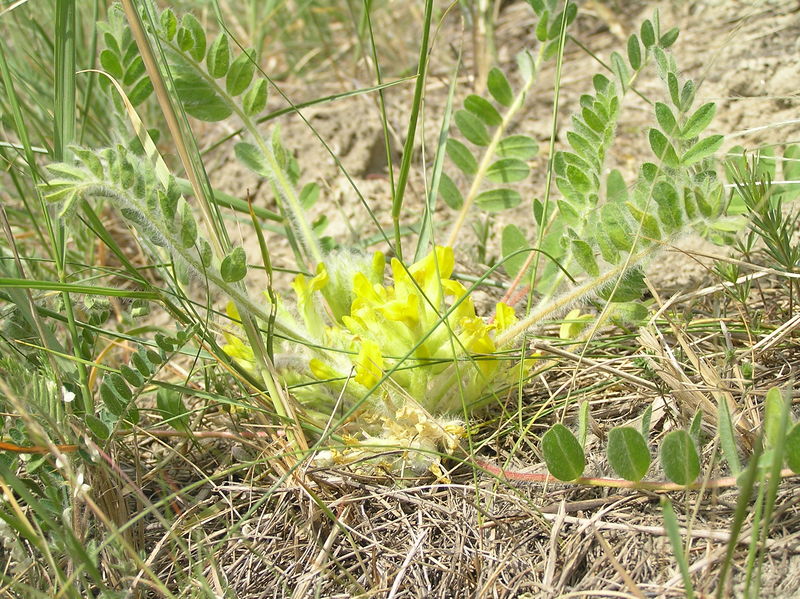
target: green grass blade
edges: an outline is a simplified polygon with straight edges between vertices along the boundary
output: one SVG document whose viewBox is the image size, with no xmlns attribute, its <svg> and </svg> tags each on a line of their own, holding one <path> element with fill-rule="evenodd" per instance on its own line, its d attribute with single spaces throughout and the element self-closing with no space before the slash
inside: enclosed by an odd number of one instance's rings
<svg viewBox="0 0 800 599">
<path fill-rule="evenodd" d="M 403 258 L 402 249 L 402 238 L 400 228 L 400 218 L 405 190 L 408 181 L 419 116 L 421 110 L 423 94 L 425 87 L 428 56 L 428 51 L 433 5 L 433 0 L 426 0 L 422 39 L 420 46 L 419 60 L 417 70 L 417 78 L 414 95 L 410 111 L 408 127 L 396 189 L 393 194 L 392 216 L 394 227 L 394 248 L 397 258 L 402 262 Z"/>
<path fill-rule="evenodd" d="M 450 119 L 452 112 L 453 99 L 456 87 L 458 70 L 460 66 L 460 56 L 454 68 L 442 119 L 436 154 L 434 159 L 430 187 L 423 217 L 420 227 L 418 239 L 413 262 L 420 261 L 429 250 L 429 246 L 434 236 L 433 216 L 435 212 L 439 187 L 446 151 L 446 146 L 450 124 Z"/>
<path fill-rule="evenodd" d="M 671 503 L 666 497 L 662 497 L 661 504 L 665 527 L 684 583 L 684 589 L 688 599 L 693 599 L 694 593 L 686 555 L 683 548 L 678 521 Z"/>
</svg>

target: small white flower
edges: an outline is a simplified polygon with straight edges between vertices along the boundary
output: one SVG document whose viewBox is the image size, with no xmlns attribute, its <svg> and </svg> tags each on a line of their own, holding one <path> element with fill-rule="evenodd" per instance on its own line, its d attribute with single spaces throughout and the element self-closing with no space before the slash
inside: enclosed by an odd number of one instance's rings
<svg viewBox="0 0 800 599">
<path fill-rule="evenodd" d="M 91 485 L 84 483 L 84 474 L 82 470 L 77 474 L 77 478 L 73 490 L 73 497 L 77 499 L 78 498 L 86 495 L 91 489 Z"/>
<path fill-rule="evenodd" d="M 63 386 L 61 388 L 63 401 L 68 404 L 74 401 L 76 397 L 76 394 L 68 390 Z"/>
</svg>

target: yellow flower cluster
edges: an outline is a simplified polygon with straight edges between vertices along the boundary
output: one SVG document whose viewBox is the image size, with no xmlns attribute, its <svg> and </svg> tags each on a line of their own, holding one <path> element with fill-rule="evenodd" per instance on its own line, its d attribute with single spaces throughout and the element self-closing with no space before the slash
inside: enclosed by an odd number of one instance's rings
<svg viewBox="0 0 800 599">
<path fill-rule="evenodd" d="M 307 354 L 307 369 L 302 374 L 308 381 L 294 394 L 318 425 L 327 423 L 335 409 L 354 414 L 340 430 L 350 436 L 346 449 L 327 452 L 323 458 L 337 464 L 363 458 L 365 453 L 385 452 L 391 447 L 401 450 L 403 467 L 418 471 L 423 464 L 437 472 L 439 468 L 436 452 L 453 453 L 465 428 L 446 414 L 473 409 L 510 370 L 515 362 L 499 358 L 494 336 L 516 323 L 513 309 L 499 302 L 491 324 L 479 317 L 465 286 L 451 278 L 455 264 L 452 248 L 437 247 L 428 256 L 407 268 L 398 259 L 391 259 L 391 285 L 384 285 L 385 258 L 380 252 L 369 258 L 349 255 L 320 264 L 314 277 L 297 276 L 293 284 L 299 325 L 318 346 L 293 348 Z M 236 336 L 228 333 L 224 350 L 246 369 L 253 366 L 253 351 Z"/>
</svg>

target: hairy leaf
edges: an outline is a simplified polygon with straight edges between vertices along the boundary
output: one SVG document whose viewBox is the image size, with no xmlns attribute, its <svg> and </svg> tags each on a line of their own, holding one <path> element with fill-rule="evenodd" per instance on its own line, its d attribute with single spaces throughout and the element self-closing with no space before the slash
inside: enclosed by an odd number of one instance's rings
<svg viewBox="0 0 800 599">
<path fill-rule="evenodd" d="M 645 440 L 640 432 L 631 427 L 615 427 L 608 433 L 607 456 L 610 464 L 616 473 L 623 478 L 630 481 L 639 481 L 646 473 L 650 464 L 650 454 Z"/>
<path fill-rule="evenodd" d="M 235 247 L 223 260 L 220 267 L 220 273 L 224 281 L 231 283 L 241 281 L 246 275 L 247 270 L 246 257 L 244 249 L 240 247 Z"/>
<path fill-rule="evenodd" d="M 563 481 L 571 481 L 581 476 L 585 467 L 585 456 L 580 444 L 571 431 L 558 422 L 550 428 L 542 437 L 542 453 L 549 472 L 556 478 Z"/>
<path fill-rule="evenodd" d="M 724 139 L 722 135 L 714 135 L 699 141 L 687 150 L 681 158 L 681 164 L 687 166 L 700 161 L 714 154 L 721 146 Z"/>
<path fill-rule="evenodd" d="M 681 485 L 688 485 L 696 479 L 700 472 L 700 466 L 698 454 L 693 441 L 689 434 L 683 430 L 675 430 L 666 435 L 661 445 L 660 452 L 661 464 L 667 477 L 672 481 Z"/>
<path fill-rule="evenodd" d="M 206 59 L 206 63 L 208 72 L 213 78 L 217 79 L 221 78 L 227 74 L 230 62 L 230 48 L 227 35 L 223 32 L 218 35 L 218 36 L 209 48 Z"/>
<path fill-rule="evenodd" d="M 660 102 L 656 102 L 655 107 L 655 113 L 657 121 L 659 125 L 666 135 L 671 136 L 675 134 L 677 130 L 677 121 L 671 109 L 665 104 Z"/>
<path fill-rule="evenodd" d="M 175 80 L 175 89 L 187 113 L 197 119 L 208 122 L 217 122 L 227 118 L 233 113 L 232 109 L 224 99 L 220 97 L 210 83 L 200 76 L 188 66 L 176 65 L 172 67 Z"/>
<path fill-rule="evenodd" d="M 707 103 L 696 110 L 686 122 L 681 130 L 679 138 L 684 139 L 690 139 L 699 136 L 708 126 L 713 119 L 716 111 L 716 104 L 712 103 Z"/>
<path fill-rule="evenodd" d="M 231 64 L 226 77 L 226 88 L 228 93 L 234 97 L 239 95 L 247 89 L 251 82 L 254 74 L 255 66 L 253 58 L 254 52 L 244 52 L 237 57 Z"/>
<path fill-rule="evenodd" d="M 627 52 L 630 65 L 634 70 L 638 70 L 642 63 L 642 59 L 641 50 L 638 38 L 634 33 L 628 38 Z"/>
<path fill-rule="evenodd" d="M 263 111 L 266 106 L 268 98 L 268 82 L 264 79 L 258 79 L 253 86 L 250 87 L 244 95 L 242 101 L 242 106 L 244 111 L 247 116 L 254 116 Z"/>
</svg>

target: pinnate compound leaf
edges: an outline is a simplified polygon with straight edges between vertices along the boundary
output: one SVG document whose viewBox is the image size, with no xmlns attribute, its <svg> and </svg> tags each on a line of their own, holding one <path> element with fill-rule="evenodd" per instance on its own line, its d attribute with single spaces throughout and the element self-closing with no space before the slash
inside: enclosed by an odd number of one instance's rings
<svg viewBox="0 0 800 599">
<path fill-rule="evenodd" d="M 507 79 L 502 71 L 495 67 L 490 70 L 487 80 L 487 86 L 490 93 L 498 103 L 509 108 L 513 102 L 513 91 Z"/>
<path fill-rule="evenodd" d="M 478 168 L 478 164 L 470 149 L 465 144 L 454 138 L 449 138 L 447 142 L 446 149 L 447 154 L 455 165 L 459 169 L 466 174 L 471 175 L 476 173 Z"/>
<path fill-rule="evenodd" d="M 484 146 L 488 145 L 491 139 L 487 129 L 481 120 L 471 113 L 465 110 L 460 110 L 455 113 L 454 118 L 456 124 L 459 130 L 466 139 L 477 146 Z"/>
<path fill-rule="evenodd" d="M 529 169 L 528 165 L 520 160 L 512 158 L 497 160 L 486 170 L 486 178 L 490 181 L 496 183 L 506 183 L 522 181 L 528 177 L 529 173 Z"/>
<path fill-rule="evenodd" d="M 528 253 L 521 252 L 516 254 L 514 253 L 529 247 L 528 241 L 519 228 L 513 224 L 509 224 L 502 230 L 501 246 L 504 259 L 503 266 L 510 278 L 515 278 L 527 259 Z"/>
<path fill-rule="evenodd" d="M 443 200 L 451 209 L 456 210 L 460 209 L 464 202 L 462 194 L 456 185 L 446 173 L 441 173 L 438 191 Z"/>
<path fill-rule="evenodd" d="M 661 445 L 660 452 L 661 465 L 667 477 L 672 481 L 681 485 L 688 485 L 696 479 L 700 472 L 699 457 L 694 442 L 689 434 L 683 430 L 675 430 L 666 435 Z"/>
<path fill-rule="evenodd" d="M 208 72 L 214 79 L 219 79 L 227 74 L 230 63 L 230 47 L 227 35 L 221 32 L 209 48 L 206 59 L 206 63 Z"/>
<path fill-rule="evenodd" d="M 251 82 L 254 74 L 255 66 L 253 57 L 255 52 L 251 51 L 249 52 L 244 52 L 237 57 L 231 64 L 226 77 L 226 89 L 229 94 L 234 97 L 239 95 L 247 89 Z"/>
<path fill-rule="evenodd" d="M 691 165 L 704 159 L 709 156 L 713 155 L 721 146 L 724 139 L 722 135 L 714 135 L 701 140 L 688 149 L 681 159 L 681 163 L 685 166 Z"/>
<path fill-rule="evenodd" d="M 791 429 L 786 438 L 785 446 L 787 466 L 794 472 L 800 474 L 800 422 Z"/>
<path fill-rule="evenodd" d="M 631 427 L 615 427 L 608 433 L 607 455 L 610 465 L 618 475 L 627 480 L 635 482 L 641 480 L 648 470 L 651 460 L 649 451 L 645 440 L 639 431 Z"/>
<path fill-rule="evenodd" d="M 521 160 L 529 160 L 535 157 L 538 151 L 538 143 L 533 139 L 525 135 L 513 135 L 503 139 L 497 144 L 496 153 L 500 158 L 515 158 Z"/>
<path fill-rule="evenodd" d="M 237 282 L 241 280 L 245 277 L 247 271 L 246 256 L 244 249 L 240 247 L 235 247 L 223 260 L 220 266 L 220 273 L 224 281 L 231 283 Z"/>
<path fill-rule="evenodd" d="M 254 116 L 263 111 L 266 106 L 268 97 L 268 82 L 264 79 L 258 79 L 255 83 L 244 95 L 242 101 L 242 106 L 244 111 L 247 116 Z"/>
<path fill-rule="evenodd" d="M 707 103 L 696 110 L 686 122 L 681 131 L 679 137 L 682 139 L 690 139 L 699 136 L 707 127 L 711 122 L 716 112 L 716 103 Z"/>
<path fill-rule="evenodd" d="M 502 124 L 502 118 L 494 106 L 489 101 L 478 95 L 472 94 L 467 97 L 464 101 L 464 105 L 465 109 L 476 116 L 484 122 L 487 126 L 496 127 Z"/>
<path fill-rule="evenodd" d="M 481 192 L 475 199 L 475 204 L 481 209 L 487 212 L 498 212 L 516 207 L 521 203 L 522 199 L 521 195 L 515 190 L 504 188 L 500 188 Z"/>
<path fill-rule="evenodd" d="M 579 442 L 570 430 L 562 424 L 557 423 L 542 436 L 542 448 L 543 456 L 549 472 L 556 478 L 563 481 L 572 481 L 581 476 L 585 467 L 585 458 L 583 450 Z"/>
</svg>

